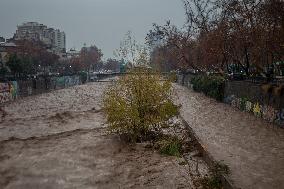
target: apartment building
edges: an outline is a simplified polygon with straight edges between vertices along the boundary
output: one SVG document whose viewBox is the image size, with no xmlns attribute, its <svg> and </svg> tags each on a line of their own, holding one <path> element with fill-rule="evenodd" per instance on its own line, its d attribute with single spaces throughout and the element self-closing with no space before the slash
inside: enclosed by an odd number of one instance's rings
<svg viewBox="0 0 284 189">
<path fill-rule="evenodd" d="M 21 25 L 17 26 L 17 30 L 14 36 L 15 41 L 16 40 L 23 40 L 23 39 L 35 41 L 40 41 L 44 43 L 51 50 L 56 53 L 61 53 L 66 51 L 66 38 L 65 33 L 57 29 L 51 28 L 49 28 L 45 25 L 35 22 L 26 22 Z"/>
<path fill-rule="evenodd" d="M 66 37 L 65 32 L 61 32 L 60 30 L 54 30 L 53 35 L 53 40 L 54 46 L 56 49 L 56 51 L 65 52 L 66 50 Z"/>
</svg>

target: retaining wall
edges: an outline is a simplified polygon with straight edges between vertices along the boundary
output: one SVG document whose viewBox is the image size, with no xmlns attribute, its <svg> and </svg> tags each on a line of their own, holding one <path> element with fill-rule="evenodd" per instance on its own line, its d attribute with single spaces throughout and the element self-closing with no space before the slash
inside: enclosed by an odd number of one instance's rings
<svg viewBox="0 0 284 189">
<path fill-rule="evenodd" d="M 82 83 L 79 76 L 65 76 L 61 77 L 55 77 L 43 78 L 28 80 L 11 81 L 3 83 L 0 83 L 0 104 L 3 103 L 17 99 L 18 97 L 22 97 L 39 94 L 47 92 L 58 89 L 61 89 L 77 85 L 79 85 Z"/>
<path fill-rule="evenodd" d="M 224 89 L 224 102 L 233 106 L 243 111 L 249 112 L 254 114 L 255 116 L 260 117 L 272 123 L 276 123 L 284 127 L 284 96 L 277 96 L 270 94 L 272 93 L 267 94 L 263 91 L 262 86 L 263 84 L 254 83 L 249 81 L 226 81 Z M 192 87 L 191 83 L 191 79 L 196 75 L 192 74 L 185 74 L 183 75 L 178 75 L 178 83 L 189 88 Z"/>
</svg>

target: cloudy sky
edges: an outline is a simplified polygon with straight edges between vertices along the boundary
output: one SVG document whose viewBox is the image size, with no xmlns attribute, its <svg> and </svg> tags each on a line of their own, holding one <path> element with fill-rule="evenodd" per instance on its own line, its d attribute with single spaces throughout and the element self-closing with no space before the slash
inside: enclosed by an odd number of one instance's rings
<svg viewBox="0 0 284 189">
<path fill-rule="evenodd" d="M 94 44 L 101 48 L 104 54 L 104 58 L 113 57 L 113 51 L 119 47 L 119 43 L 123 38 L 125 33 L 130 29 L 138 41 L 143 42 L 147 32 L 151 29 L 152 23 L 157 23 L 162 24 L 169 19 L 177 25 L 181 26 L 184 22 L 184 12 L 181 0 L 0 0 L 0 36 L 7 38 L 12 36 L 16 29 L 16 26 L 24 22 L 31 21 L 39 22 L 51 27 L 57 28 L 64 31 L 67 36 L 67 48 L 75 48 L 79 49 L 85 43 L 88 45 Z"/>
</svg>

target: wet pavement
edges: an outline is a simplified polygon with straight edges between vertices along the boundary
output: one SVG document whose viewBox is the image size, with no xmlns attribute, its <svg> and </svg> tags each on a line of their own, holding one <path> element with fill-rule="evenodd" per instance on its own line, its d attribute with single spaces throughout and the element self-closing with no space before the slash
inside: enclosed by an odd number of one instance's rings
<svg viewBox="0 0 284 189">
<path fill-rule="evenodd" d="M 217 160 L 224 160 L 224 163 L 228 165 L 232 173 L 231 178 L 235 185 L 240 188 L 247 189 L 284 189 L 284 130 L 252 115 L 238 110 L 230 106 L 216 101 L 179 85 L 174 85 L 176 102 L 182 105 L 181 114 L 195 132 L 200 139 L 202 144 L 211 154 Z"/>
</svg>

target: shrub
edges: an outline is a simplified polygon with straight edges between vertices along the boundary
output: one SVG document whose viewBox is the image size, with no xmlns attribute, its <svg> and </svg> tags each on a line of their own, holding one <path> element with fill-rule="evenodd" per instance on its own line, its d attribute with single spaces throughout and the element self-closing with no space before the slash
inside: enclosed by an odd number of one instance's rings
<svg viewBox="0 0 284 189">
<path fill-rule="evenodd" d="M 246 109 L 246 104 L 248 100 L 247 98 L 241 98 L 240 101 L 240 109 L 241 111 L 245 111 Z"/>
<path fill-rule="evenodd" d="M 182 146 L 182 141 L 181 141 L 176 137 L 172 136 L 168 136 L 163 138 L 157 142 L 157 146 L 156 146 L 159 150 L 161 154 L 172 156 L 175 156 L 179 157 L 181 156 Z"/>
<path fill-rule="evenodd" d="M 174 71 L 172 74 L 171 72 L 168 76 L 168 79 L 172 82 L 177 82 L 178 78 L 177 79 L 177 75 Z"/>
<path fill-rule="evenodd" d="M 80 79 L 84 85 L 85 82 L 86 83 L 88 75 L 87 73 L 82 71 L 82 72 L 79 73 Z"/>
<path fill-rule="evenodd" d="M 171 98 L 171 81 L 160 82 L 161 78 L 158 74 L 153 74 L 150 70 L 141 69 L 135 70 L 120 78 L 118 82 L 107 90 L 104 100 L 104 110 L 107 116 L 107 122 L 108 122 L 110 131 L 126 137 L 132 142 L 142 141 L 149 139 L 149 136 L 156 135 L 162 133 L 162 128 L 166 125 L 168 120 L 173 117 L 178 115 L 178 107 L 173 102 Z"/>
<path fill-rule="evenodd" d="M 211 175 L 210 177 L 206 177 L 201 179 L 201 183 L 204 189 L 221 189 L 223 188 L 222 181 L 222 176 L 225 175 L 229 175 L 230 173 L 229 167 L 222 162 L 214 162 L 214 163 L 211 167 L 210 165 L 210 170 L 209 170 Z"/>
<path fill-rule="evenodd" d="M 206 95 L 216 99 L 216 100 L 221 101 L 223 100 L 224 96 L 224 84 L 225 80 L 224 77 L 220 76 L 214 76 L 200 75 L 192 78 L 191 82 L 193 85 L 193 89 L 198 92 L 202 92 Z"/>
<path fill-rule="evenodd" d="M 193 89 L 198 92 L 202 92 L 203 91 L 202 86 L 203 86 L 202 81 L 202 76 L 196 76 L 191 79 L 191 83 L 193 84 Z"/>
</svg>

